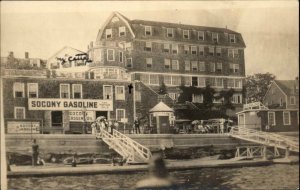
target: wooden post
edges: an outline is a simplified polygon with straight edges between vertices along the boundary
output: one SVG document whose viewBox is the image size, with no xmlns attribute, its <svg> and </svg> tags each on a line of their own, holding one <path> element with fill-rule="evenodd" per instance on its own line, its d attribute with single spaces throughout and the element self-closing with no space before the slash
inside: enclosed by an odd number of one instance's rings
<svg viewBox="0 0 300 190">
<path fill-rule="evenodd" d="M 263 146 L 263 152 L 262 150 L 263 154 L 263 159 L 266 160 L 267 160 L 267 147 L 265 146 Z"/>
<path fill-rule="evenodd" d="M 290 150 L 289 152 L 289 147 L 286 147 L 285 156 L 285 158 L 289 158 Z"/>
</svg>

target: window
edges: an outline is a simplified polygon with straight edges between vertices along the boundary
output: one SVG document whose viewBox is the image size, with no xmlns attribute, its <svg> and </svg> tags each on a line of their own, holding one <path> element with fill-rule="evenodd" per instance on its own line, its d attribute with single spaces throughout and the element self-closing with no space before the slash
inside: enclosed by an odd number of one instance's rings
<svg viewBox="0 0 300 190">
<path fill-rule="evenodd" d="M 104 100 L 111 99 L 112 99 L 113 95 L 113 93 L 112 86 L 110 85 L 104 85 L 103 88 L 103 98 Z"/>
<path fill-rule="evenodd" d="M 17 119 L 25 119 L 25 107 L 14 107 L 14 118 Z"/>
<path fill-rule="evenodd" d="M 115 86 L 115 96 L 116 100 L 125 100 L 125 87 L 123 86 Z"/>
<path fill-rule="evenodd" d="M 198 71 L 198 62 L 196 61 L 192 61 L 191 63 L 192 67 L 192 71 Z"/>
<path fill-rule="evenodd" d="M 203 103 L 203 95 L 196 94 L 192 94 L 192 102 L 195 103 Z"/>
<path fill-rule="evenodd" d="M 210 56 L 214 56 L 214 47 L 209 47 L 209 54 Z"/>
<path fill-rule="evenodd" d="M 201 87 L 205 87 L 206 85 L 206 83 L 205 78 L 201 77 L 198 77 L 198 86 Z"/>
<path fill-rule="evenodd" d="M 119 54 L 119 62 L 123 63 L 123 52 L 120 51 Z"/>
<path fill-rule="evenodd" d="M 218 42 L 218 33 L 212 33 L 212 41 L 214 42 Z"/>
<path fill-rule="evenodd" d="M 120 122 L 121 120 L 121 119 L 125 118 L 125 109 L 116 109 L 116 120 Z"/>
<path fill-rule="evenodd" d="M 290 99 L 290 103 L 291 105 L 295 105 L 296 104 L 295 97 L 296 96 L 291 96 Z"/>
<path fill-rule="evenodd" d="M 238 49 L 228 49 L 228 56 L 234 58 L 238 58 L 239 56 Z"/>
<path fill-rule="evenodd" d="M 191 80 L 192 86 L 198 86 L 198 77 L 192 77 L 192 82 Z"/>
<path fill-rule="evenodd" d="M 283 112 L 283 121 L 284 125 L 290 125 L 291 123 L 290 112 Z"/>
<path fill-rule="evenodd" d="M 163 52 L 169 53 L 170 51 L 170 44 L 166 43 L 164 45 Z"/>
<path fill-rule="evenodd" d="M 152 30 L 151 26 L 145 26 L 145 36 L 151 36 L 152 34 Z"/>
<path fill-rule="evenodd" d="M 28 98 L 38 98 L 38 83 L 29 83 L 27 84 L 28 88 Z"/>
<path fill-rule="evenodd" d="M 173 54 L 177 54 L 178 52 L 178 44 L 172 44 L 172 52 Z"/>
<path fill-rule="evenodd" d="M 172 60 L 172 70 L 179 70 L 179 65 L 178 60 Z"/>
<path fill-rule="evenodd" d="M 152 58 L 146 58 L 146 62 L 147 68 L 152 68 Z"/>
<path fill-rule="evenodd" d="M 216 78 L 215 81 L 216 79 L 215 86 L 218 87 L 223 87 L 223 79 L 221 78 Z"/>
<path fill-rule="evenodd" d="M 172 100 L 177 101 L 179 96 L 179 94 L 175 93 L 168 93 L 169 96 Z"/>
<path fill-rule="evenodd" d="M 184 54 L 189 54 L 189 45 L 184 45 Z"/>
<path fill-rule="evenodd" d="M 185 71 L 190 71 L 190 61 L 187 61 L 186 59 L 185 64 Z"/>
<path fill-rule="evenodd" d="M 165 69 L 170 69 L 170 59 L 164 59 L 164 63 Z"/>
<path fill-rule="evenodd" d="M 167 28 L 167 37 L 173 37 L 173 29 L 171 28 Z"/>
<path fill-rule="evenodd" d="M 191 46 L 191 54 L 196 55 L 197 53 L 197 46 Z"/>
<path fill-rule="evenodd" d="M 219 72 L 222 72 L 222 63 L 217 62 L 219 63 L 217 63 L 217 68 L 215 69 Z"/>
<path fill-rule="evenodd" d="M 275 126 L 276 125 L 275 118 L 275 112 L 268 112 L 268 124 L 271 126 Z"/>
<path fill-rule="evenodd" d="M 211 61 L 210 66 L 210 72 L 215 72 L 215 63 L 212 63 Z"/>
<path fill-rule="evenodd" d="M 78 99 L 82 98 L 82 85 L 80 84 L 72 84 L 73 98 Z"/>
<path fill-rule="evenodd" d="M 106 33 L 105 31 L 106 35 L 107 40 L 108 38 L 112 38 L 112 29 L 106 29 Z"/>
<path fill-rule="evenodd" d="M 132 58 L 127 58 L 126 61 L 126 67 L 131 68 L 133 67 L 132 62 Z"/>
<path fill-rule="evenodd" d="M 199 71 L 205 71 L 205 62 L 199 62 Z"/>
<path fill-rule="evenodd" d="M 126 34 L 125 26 L 121 26 L 123 27 L 119 27 L 119 36 L 122 37 L 120 36 L 125 36 Z"/>
<path fill-rule="evenodd" d="M 199 55 L 204 56 L 204 46 L 199 46 Z"/>
<path fill-rule="evenodd" d="M 149 75 L 145 74 L 141 74 L 140 79 L 143 83 L 148 84 L 149 84 Z"/>
<path fill-rule="evenodd" d="M 239 71 L 239 64 L 229 64 L 231 74 L 232 73 L 238 73 Z"/>
<path fill-rule="evenodd" d="M 141 92 L 136 90 L 135 93 L 135 99 L 137 102 L 141 102 Z"/>
<path fill-rule="evenodd" d="M 227 87 L 230 88 L 242 88 L 242 80 L 240 79 L 227 79 Z"/>
<path fill-rule="evenodd" d="M 115 51 L 112 49 L 107 49 L 107 61 L 114 61 L 115 59 L 115 54 L 114 56 Z"/>
<path fill-rule="evenodd" d="M 185 39 L 189 39 L 189 30 L 183 30 L 183 38 Z"/>
<path fill-rule="evenodd" d="M 236 43 L 236 39 L 234 34 L 229 34 L 230 43 Z"/>
<path fill-rule="evenodd" d="M 188 77 L 184 77 L 184 85 L 187 86 L 191 86 L 191 77 L 187 76 Z"/>
<path fill-rule="evenodd" d="M 181 77 L 179 76 L 172 76 L 172 85 L 179 86 L 181 85 Z"/>
<path fill-rule="evenodd" d="M 152 51 L 152 42 L 146 42 L 146 45 L 144 50 L 147 51 Z"/>
<path fill-rule="evenodd" d="M 165 77 L 164 75 L 164 81 L 165 85 L 171 85 L 172 84 L 171 81 L 171 76 L 170 75 L 166 75 Z"/>
<path fill-rule="evenodd" d="M 231 102 L 237 104 L 242 104 L 242 95 L 240 94 L 234 94 L 231 99 Z"/>
<path fill-rule="evenodd" d="M 70 98 L 70 85 L 68 84 L 60 84 L 60 98 Z"/>
<path fill-rule="evenodd" d="M 204 31 L 198 31 L 198 40 L 202 40 L 202 42 L 205 38 L 204 37 L 204 33 L 205 35 Z"/>
<path fill-rule="evenodd" d="M 216 54 L 217 56 L 221 56 L 221 48 L 217 47 L 219 48 L 216 48 Z"/>
<path fill-rule="evenodd" d="M 24 87 L 24 83 L 16 82 L 13 84 L 14 97 L 17 98 L 21 98 L 26 96 L 23 95 L 25 95 L 24 91 L 25 93 Z"/>
<path fill-rule="evenodd" d="M 149 75 L 150 79 L 150 84 L 154 85 L 158 85 L 159 83 L 159 76 L 157 75 Z"/>
</svg>

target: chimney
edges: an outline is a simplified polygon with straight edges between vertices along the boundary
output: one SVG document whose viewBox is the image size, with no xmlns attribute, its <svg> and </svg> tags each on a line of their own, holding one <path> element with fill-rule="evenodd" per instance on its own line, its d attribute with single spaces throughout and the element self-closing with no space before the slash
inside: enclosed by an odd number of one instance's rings
<svg viewBox="0 0 300 190">
<path fill-rule="evenodd" d="M 27 52 L 25 52 L 25 59 L 29 59 L 29 53 Z"/>
</svg>

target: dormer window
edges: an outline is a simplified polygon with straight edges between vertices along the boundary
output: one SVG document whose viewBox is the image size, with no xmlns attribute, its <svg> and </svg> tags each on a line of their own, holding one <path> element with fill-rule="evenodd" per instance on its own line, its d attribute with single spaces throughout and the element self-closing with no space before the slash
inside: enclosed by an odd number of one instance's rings
<svg viewBox="0 0 300 190">
<path fill-rule="evenodd" d="M 119 36 L 125 36 L 126 32 L 125 34 L 126 30 L 125 32 L 125 26 L 121 27 L 119 27 Z"/>
<path fill-rule="evenodd" d="M 112 29 L 106 29 L 105 35 L 106 33 L 106 39 L 112 38 Z"/>
<path fill-rule="evenodd" d="M 212 41 L 214 42 L 218 42 L 218 33 L 212 33 Z"/>
<path fill-rule="evenodd" d="M 183 30 L 183 38 L 185 39 L 189 39 L 189 30 Z"/>
<path fill-rule="evenodd" d="M 230 43 L 236 43 L 236 39 L 234 34 L 229 34 Z"/>
<path fill-rule="evenodd" d="M 173 28 L 167 28 L 167 37 L 168 37 L 172 38 L 174 36 L 173 32 Z"/>
<path fill-rule="evenodd" d="M 152 27 L 150 26 L 145 26 L 145 36 L 152 36 Z"/>
<path fill-rule="evenodd" d="M 205 35 L 204 31 L 198 31 L 198 40 L 202 40 L 202 42 L 205 38 L 204 37 L 204 33 Z"/>
</svg>

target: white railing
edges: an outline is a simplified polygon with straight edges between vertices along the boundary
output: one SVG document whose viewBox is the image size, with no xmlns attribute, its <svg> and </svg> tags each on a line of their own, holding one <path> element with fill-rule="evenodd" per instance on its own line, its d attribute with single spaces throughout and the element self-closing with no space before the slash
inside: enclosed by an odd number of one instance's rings
<svg viewBox="0 0 300 190">
<path fill-rule="evenodd" d="M 150 150 L 146 147 L 142 145 L 130 138 L 116 130 L 113 130 L 113 134 L 111 134 L 104 129 L 102 129 L 104 128 L 100 129 L 100 133 L 96 134 L 98 138 L 102 138 L 105 143 L 107 144 L 118 153 L 125 159 L 126 159 L 128 163 L 141 163 L 148 162 L 151 156 L 152 155 Z"/>
<path fill-rule="evenodd" d="M 289 139 L 289 137 L 276 134 L 268 132 L 264 132 L 243 127 L 235 126 L 234 128 L 233 126 L 229 134 L 230 135 L 236 138 L 253 142 L 269 146 L 272 146 L 283 149 L 287 149 L 288 146 L 290 151 L 300 152 L 299 151 L 299 142 L 298 142 L 293 138 Z"/>
</svg>

